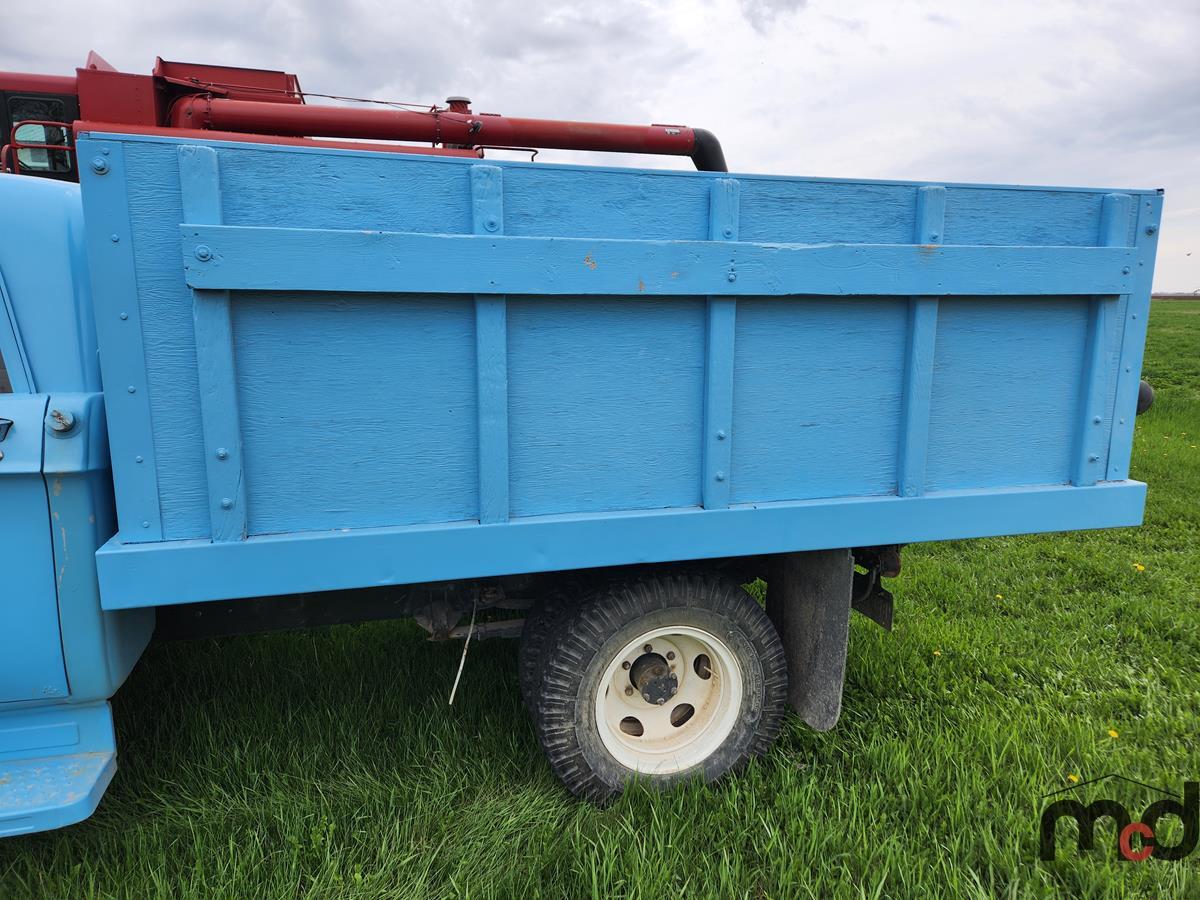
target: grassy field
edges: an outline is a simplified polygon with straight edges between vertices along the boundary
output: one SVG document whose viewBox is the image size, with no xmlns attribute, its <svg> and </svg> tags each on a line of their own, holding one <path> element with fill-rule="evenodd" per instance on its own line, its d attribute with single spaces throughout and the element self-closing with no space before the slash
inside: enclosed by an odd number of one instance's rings
<svg viewBox="0 0 1200 900">
<path fill-rule="evenodd" d="M 890 636 L 860 617 L 854 622 L 843 720 L 830 734 L 814 734 L 793 717 L 768 757 L 712 789 L 691 785 L 664 796 L 636 791 L 604 810 L 573 802 L 551 777 L 518 697 L 513 642 L 474 645 L 455 707 L 445 706 L 460 647 L 428 643 L 407 623 L 385 623 L 300 633 L 153 646 L 115 701 L 121 768 L 97 815 L 79 827 L 0 843 L 0 896 L 224 897 L 619 896 L 826 897 L 1112 895 L 1200 897 L 1200 849 L 1184 862 L 1115 862 L 1109 825 L 1097 832 L 1106 849 L 1079 856 L 1062 825 L 1058 862 L 1037 862 L 1037 832 L 1043 794 L 1110 771 L 1179 791 L 1185 778 L 1200 778 L 1200 418 L 1200 302 L 1155 304 L 1146 371 L 1159 391 L 1156 407 L 1140 419 L 1132 473 L 1152 486 L 1143 529 L 997 539 L 910 547 L 896 582 L 897 626 Z M 1138 815 L 1154 796 L 1113 786 L 1110 792 Z"/>
</svg>

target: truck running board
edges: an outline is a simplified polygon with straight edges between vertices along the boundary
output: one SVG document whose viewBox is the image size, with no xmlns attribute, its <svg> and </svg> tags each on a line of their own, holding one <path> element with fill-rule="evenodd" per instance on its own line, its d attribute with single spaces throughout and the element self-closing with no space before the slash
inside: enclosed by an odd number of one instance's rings
<svg viewBox="0 0 1200 900">
<path fill-rule="evenodd" d="M 94 811 L 116 770 L 116 754 L 111 710 L 107 701 L 83 705 L 63 705 L 0 712 L 0 837 L 29 833 L 70 825 L 88 817 Z"/>
</svg>

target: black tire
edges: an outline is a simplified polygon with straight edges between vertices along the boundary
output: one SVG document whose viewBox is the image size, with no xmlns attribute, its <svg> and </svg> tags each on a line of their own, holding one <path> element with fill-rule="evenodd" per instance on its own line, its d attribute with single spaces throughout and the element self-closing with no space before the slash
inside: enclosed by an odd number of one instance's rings
<svg viewBox="0 0 1200 900">
<path fill-rule="evenodd" d="M 618 794 L 634 776 L 653 787 L 663 787 L 697 776 L 712 782 L 767 749 L 779 731 L 787 703 L 787 669 L 782 643 L 762 607 L 734 581 L 721 575 L 663 575 L 611 583 L 574 605 L 567 606 L 543 636 L 541 681 L 536 691 L 535 722 L 544 751 L 555 774 L 573 794 L 595 802 L 605 802 Z M 658 628 L 683 626 L 698 629 L 719 639 L 741 668 L 742 688 L 733 725 L 719 745 L 693 766 L 667 774 L 639 774 L 615 758 L 603 742 L 596 719 L 596 700 L 606 671 L 629 642 Z"/>
<path fill-rule="evenodd" d="M 574 603 L 578 602 L 581 586 L 573 580 L 566 580 L 554 586 L 539 597 L 527 612 L 521 634 L 518 655 L 518 674 L 521 693 L 527 708 L 536 721 L 536 699 L 539 693 L 545 664 L 545 648 L 548 639 Z"/>
</svg>

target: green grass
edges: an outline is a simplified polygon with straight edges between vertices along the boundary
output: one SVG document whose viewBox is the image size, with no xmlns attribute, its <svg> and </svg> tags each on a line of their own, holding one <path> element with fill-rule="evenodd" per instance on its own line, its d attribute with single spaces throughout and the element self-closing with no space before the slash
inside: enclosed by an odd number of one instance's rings
<svg viewBox="0 0 1200 900">
<path fill-rule="evenodd" d="M 854 622 L 843 720 L 833 732 L 817 735 L 792 717 L 770 755 L 712 789 L 691 784 L 664 796 L 635 791 L 603 810 L 574 802 L 560 789 L 543 761 L 516 691 L 515 644 L 497 641 L 473 646 L 456 706 L 445 706 L 460 648 L 424 642 L 412 625 L 385 623 L 301 633 L 153 646 L 114 703 L 122 766 L 97 815 L 78 827 L 0 843 L 0 894 L 7 896 L 415 897 L 420 896 L 796 896 L 1200 896 L 1200 850 L 1184 862 L 1117 863 L 1110 848 L 1078 856 L 1063 824 L 1057 863 L 1038 863 L 1036 838 L 1042 793 L 1113 771 L 1178 790 L 1185 777 L 1200 778 L 1200 625 L 1195 584 L 1200 565 L 1200 303 L 1156 303 L 1145 370 L 1159 390 L 1156 408 L 1139 420 L 1133 473 L 1151 485 L 1146 527 L 1116 531 L 994 539 L 910 547 L 897 582 L 897 626 L 890 636 L 860 617 Z M 1138 814 L 1151 797 L 1112 788 Z"/>
</svg>

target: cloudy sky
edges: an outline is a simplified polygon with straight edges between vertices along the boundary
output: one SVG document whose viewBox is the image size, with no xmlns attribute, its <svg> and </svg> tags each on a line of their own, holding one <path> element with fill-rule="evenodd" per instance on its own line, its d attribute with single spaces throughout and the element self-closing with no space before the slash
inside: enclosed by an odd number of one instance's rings
<svg viewBox="0 0 1200 900">
<path fill-rule="evenodd" d="M 68 74 L 94 48 L 121 70 L 148 73 L 155 57 L 295 71 L 308 91 L 432 103 L 454 93 L 471 96 L 476 110 L 526 116 L 631 122 L 680 122 L 708 128 L 720 136 L 732 170 L 829 176 L 1166 188 L 1167 196 L 1155 288 L 1170 291 L 1200 291 L 1200 0 L 1155 0 L 1139 3 L 1102 0 L 966 0 L 955 4 L 909 0 L 696 0 L 531 3 L 518 0 L 444 0 L 434 3 L 371 0 L 209 1 L 193 6 L 156 0 L 127 0 L 108 4 L 58 2 L 6 17 L 0 31 L 0 69 Z"/>
</svg>

